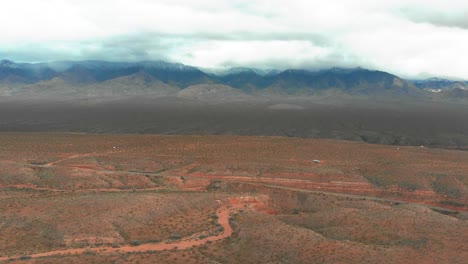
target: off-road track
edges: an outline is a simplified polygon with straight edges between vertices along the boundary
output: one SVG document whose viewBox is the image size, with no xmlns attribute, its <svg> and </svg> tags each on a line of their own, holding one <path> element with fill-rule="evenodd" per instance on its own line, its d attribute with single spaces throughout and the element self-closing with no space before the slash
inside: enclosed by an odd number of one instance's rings
<svg viewBox="0 0 468 264">
<path fill-rule="evenodd" d="M 199 238 L 204 232 L 180 239 L 176 241 L 171 241 L 155 243 L 150 243 L 133 246 L 128 245 L 116 247 L 105 246 L 99 247 L 80 248 L 57 250 L 33 254 L 27 256 L 20 256 L 0 257 L 0 261 L 5 261 L 26 258 L 38 258 L 56 256 L 90 254 L 101 254 L 120 253 L 145 252 L 171 250 L 182 250 L 221 240 L 231 236 L 233 232 L 233 230 L 229 223 L 229 219 L 230 215 L 240 208 L 244 207 L 245 202 L 249 203 L 249 199 L 230 199 L 225 201 L 219 201 L 220 205 L 216 212 L 218 219 L 218 224 L 222 227 L 222 231 L 215 235 L 203 238 Z"/>
<path fill-rule="evenodd" d="M 54 159 L 41 163 L 35 163 L 30 160 L 23 159 L 15 164 L 22 168 L 36 168 L 74 170 L 90 175 L 99 174 L 117 174 L 161 177 L 171 183 L 178 183 L 173 190 L 183 192 L 203 192 L 209 190 L 210 184 L 214 182 L 221 182 L 231 186 L 238 184 L 254 188 L 263 188 L 329 195 L 359 200 L 364 200 L 395 204 L 417 204 L 449 214 L 468 211 L 467 206 L 455 208 L 449 205 L 445 206 L 433 202 L 442 198 L 440 194 L 426 190 L 419 190 L 411 191 L 411 196 L 397 196 L 402 190 L 389 188 L 383 189 L 377 189 L 371 183 L 362 181 L 361 182 L 344 179 L 320 181 L 310 172 L 311 178 L 303 177 L 294 178 L 287 174 L 269 174 L 257 176 L 249 172 L 229 175 L 221 170 L 213 173 L 191 170 L 197 163 L 191 160 L 174 170 L 161 173 L 150 167 L 147 172 L 144 168 L 132 170 L 133 167 L 115 169 L 111 166 L 98 166 L 84 162 L 80 158 L 91 158 L 120 152 L 119 148 L 113 147 L 111 151 L 106 150 L 102 152 L 88 152 L 80 154 L 61 154 Z M 0 262 L 28 258 L 32 259 L 57 256 L 91 254 L 105 255 L 119 253 L 144 252 L 172 250 L 184 250 L 225 239 L 234 234 L 229 222 L 230 216 L 239 209 L 247 207 L 253 210 L 257 210 L 255 206 L 258 201 L 255 196 L 249 197 L 231 197 L 219 201 L 219 206 L 216 212 L 219 229 L 215 231 L 203 231 L 179 239 L 135 245 L 128 244 L 115 246 L 108 245 L 91 247 L 59 249 L 45 252 L 31 254 L 27 256 L 6 256 L 0 257 Z M 1 189 L 20 189 L 59 193 L 92 192 L 156 192 L 169 188 L 163 185 L 141 186 L 130 189 L 120 188 L 113 186 L 106 188 L 96 187 L 81 189 L 75 188 L 70 189 L 50 188 L 46 185 L 39 186 L 23 183 L 15 185 L 14 183 L 10 185 L 6 184 Z M 151 157 L 172 157 L 213 158 L 213 156 L 185 155 L 155 155 Z M 322 160 L 321 165 L 326 164 L 327 160 Z"/>
</svg>

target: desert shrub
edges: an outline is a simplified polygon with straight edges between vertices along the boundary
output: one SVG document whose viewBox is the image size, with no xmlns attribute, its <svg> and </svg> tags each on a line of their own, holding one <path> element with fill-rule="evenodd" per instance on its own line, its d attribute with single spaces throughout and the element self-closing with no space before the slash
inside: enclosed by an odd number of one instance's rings
<svg viewBox="0 0 468 264">
<path fill-rule="evenodd" d="M 132 240 L 130 244 L 133 246 L 137 246 L 141 244 L 140 241 L 136 240 Z"/>
<path fill-rule="evenodd" d="M 447 195 L 448 197 L 455 198 L 461 198 L 463 195 L 462 191 L 456 187 L 447 185 L 448 184 L 439 183 L 435 184 L 435 182 L 432 186 L 434 191 L 438 193 Z"/>
<path fill-rule="evenodd" d="M 19 259 L 22 260 L 30 260 L 31 258 L 31 256 L 25 255 L 22 256 L 21 255 Z"/>
<path fill-rule="evenodd" d="M 308 195 L 307 194 L 302 192 L 298 192 L 297 194 L 296 192 L 297 198 L 298 200 L 301 205 L 304 205 L 308 197 Z"/>
<path fill-rule="evenodd" d="M 170 239 L 175 240 L 183 238 L 180 236 L 182 235 L 176 234 L 178 233 L 173 233 L 172 235 L 171 233 Z"/>
<path fill-rule="evenodd" d="M 218 216 L 216 214 L 212 214 L 209 216 L 213 219 L 218 219 Z"/>
<path fill-rule="evenodd" d="M 52 170 L 51 169 L 41 168 L 37 176 L 42 180 L 52 179 L 56 176 Z"/>
<path fill-rule="evenodd" d="M 222 185 L 222 182 L 218 180 L 211 180 L 211 181 L 208 187 L 207 188 L 208 191 L 213 191 L 220 190 Z"/>
</svg>

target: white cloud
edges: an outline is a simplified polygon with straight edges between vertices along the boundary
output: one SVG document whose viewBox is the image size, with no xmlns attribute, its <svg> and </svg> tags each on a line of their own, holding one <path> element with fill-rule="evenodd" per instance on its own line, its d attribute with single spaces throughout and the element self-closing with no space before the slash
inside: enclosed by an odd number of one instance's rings
<svg viewBox="0 0 468 264">
<path fill-rule="evenodd" d="M 267 67 L 301 67 L 360 66 L 381 69 L 408 77 L 416 77 L 422 75 L 433 75 L 464 78 L 468 80 L 468 68 L 464 65 L 468 58 L 468 18 L 468 0 L 329 0 L 325 1 L 287 0 L 98 0 L 16 0 L 3 2 L 0 14 L 0 56 L 15 59 L 27 60 L 70 59 L 91 59 L 95 58 L 112 60 L 169 59 L 204 67 L 250 66 Z"/>
<path fill-rule="evenodd" d="M 245 65 L 250 65 L 258 67 L 273 66 L 276 68 L 301 67 L 306 66 L 308 62 L 315 61 L 326 61 L 333 51 L 327 48 L 316 46 L 307 41 L 300 41 L 275 40 L 271 41 L 251 41 L 247 42 L 239 41 L 215 41 L 201 42 L 196 45 L 186 47 L 183 52 L 174 54 L 174 60 L 184 61 L 188 64 L 196 64 L 202 67 L 209 67 L 216 65 L 223 67 L 231 67 Z M 288 65 L 281 65 L 286 61 Z"/>
</svg>

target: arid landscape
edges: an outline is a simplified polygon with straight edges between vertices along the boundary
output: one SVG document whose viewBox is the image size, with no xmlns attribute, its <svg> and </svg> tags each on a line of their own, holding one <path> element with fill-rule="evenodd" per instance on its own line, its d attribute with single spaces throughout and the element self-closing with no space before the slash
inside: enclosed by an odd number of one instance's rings
<svg viewBox="0 0 468 264">
<path fill-rule="evenodd" d="M 0 262 L 11 263 L 154 263 L 374 263 L 463 263 L 468 257 L 468 152 L 415 146 L 392 146 L 333 140 L 274 137 L 133 135 L 102 135 L 67 133 L 0 133 Z"/>
<path fill-rule="evenodd" d="M 0 20 L 0 264 L 251 264 L 468 264 L 468 53 L 468 1 L 456 0 L 330 0 L 324 1 L 282 0 L 17 0 L 2 2 Z"/>
</svg>

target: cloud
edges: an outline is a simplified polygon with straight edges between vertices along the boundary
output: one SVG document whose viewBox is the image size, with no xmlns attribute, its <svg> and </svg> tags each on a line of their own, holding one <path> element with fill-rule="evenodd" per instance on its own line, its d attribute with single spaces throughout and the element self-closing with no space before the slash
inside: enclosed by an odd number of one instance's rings
<svg viewBox="0 0 468 264">
<path fill-rule="evenodd" d="M 442 10 L 433 10 L 422 8 L 409 8 L 400 10 L 401 15 L 416 23 L 428 23 L 436 26 L 449 27 L 453 27 L 463 29 L 468 29 L 468 10 L 459 10 L 450 12 Z"/>
<path fill-rule="evenodd" d="M 263 68 L 302 68 L 351 67 L 360 66 L 388 71 L 405 77 L 434 76 L 468 78 L 468 69 L 463 63 L 468 60 L 468 1 L 454 0 L 439 1 L 433 0 L 333 0 L 323 1 L 291 0 L 234 0 L 70 0 L 15 0 L 4 3 L 0 16 L 0 56 L 14 60 L 31 61 L 98 59 L 117 61 L 160 60 L 175 61 L 202 67 L 253 66 Z"/>
</svg>

